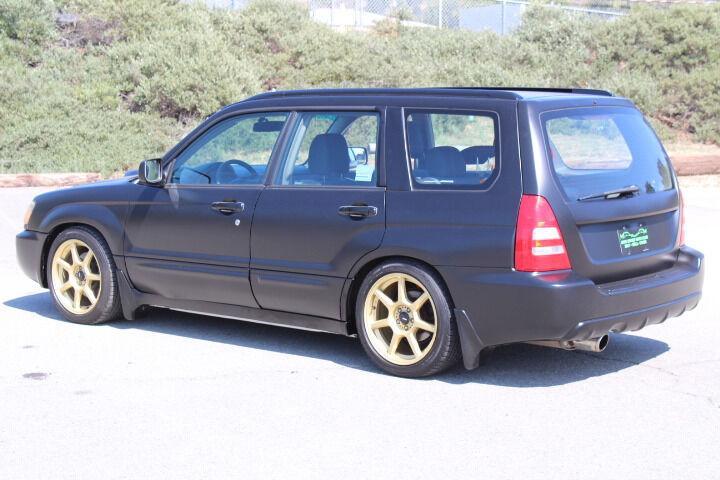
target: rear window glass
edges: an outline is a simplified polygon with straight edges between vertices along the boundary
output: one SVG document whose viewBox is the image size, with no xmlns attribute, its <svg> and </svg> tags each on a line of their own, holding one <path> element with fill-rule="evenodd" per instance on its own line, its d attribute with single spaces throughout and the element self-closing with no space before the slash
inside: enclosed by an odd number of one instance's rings
<svg viewBox="0 0 720 480">
<path fill-rule="evenodd" d="M 541 117 L 545 132 L 548 153 L 557 177 L 568 198 L 573 199 L 630 186 L 638 186 L 640 195 L 673 189 L 672 177 L 668 159 L 656 136 L 641 114 L 633 108 L 606 108 L 575 109 L 544 113 Z"/>
<path fill-rule="evenodd" d="M 408 148 L 414 184 L 427 188 L 482 188 L 490 184 L 497 169 L 497 120 L 493 114 L 425 111 L 411 111 L 406 116 L 406 125 Z"/>
</svg>

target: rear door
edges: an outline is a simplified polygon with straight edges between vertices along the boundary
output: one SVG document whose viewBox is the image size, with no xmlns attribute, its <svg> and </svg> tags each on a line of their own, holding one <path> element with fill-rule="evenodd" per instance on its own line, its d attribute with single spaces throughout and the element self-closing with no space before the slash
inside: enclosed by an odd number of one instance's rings
<svg viewBox="0 0 720 480">
<path fill-rule="evenodd" d="M 382 117 L 380 110 L 356 110 L 352 111 L 299 112 L 274 182 L 263 191 L 258 201 L 253 220 L 251 246 L 251 282 L 255 297 L 262 308 L 340 319 L 340 301 L 345 280 L 354 264 L 363 256 L 380 246 L 385 228 L 385 188 L 379 185 L 377 174 L 382 162 L 378 152 L 382 152 L 380 136 Z"/>
<path fill-rule="evenodd" d="M 449 97 L 429 97 L 414 100 L 389 112 L 388 130 L 405 132 L 405 136 L 397 135 L 387 139 L 398 143 L 387 148 L 395 154 L 387 163 L 388 181 L 388 227 L 383 243 L 383 250 L 419 258 L 435 266 L 473 267 L 511 269 L 513 260 L 513 238 L 522 188 L 517 143 L 516 101 L 512 100 L 465 96 Z"/>
<path fill-rule="evenodd" d="M 560 192 L 567 214 L 558 215 L 574 270 L 597 282 L 608 282 L 651 273 L 670 267 L 675 261 L 679 227 L 678 191 L 668 157 L 656 136 L 639 111 L 633 107 L 607 106 L 603 107 L 561 109 L 542 113 L 540 119 L 547 162 L 555 187 Z"/>
</svg>

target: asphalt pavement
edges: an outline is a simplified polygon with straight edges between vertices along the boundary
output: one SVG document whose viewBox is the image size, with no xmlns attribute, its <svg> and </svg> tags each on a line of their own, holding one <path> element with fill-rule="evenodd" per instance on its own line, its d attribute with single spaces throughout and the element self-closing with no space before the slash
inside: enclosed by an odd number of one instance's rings
<svg viewBox="0 0 720 480">
<path fill-rule="evenodd" d="M 613 335 L 604 353 L 570 352 L 529 345 L 500 346 L 478 370 L 467 372 L 461 367 L 430 379 L 412 380 L 390 377 L 371 366 L 356 339 L 160 310 L 137 321 L 86 327 L 65 322 L 54 309 L 49 293 L 25 277 L 15 263 L 14 242 L 26 205 L 41 189 L 0 189 L 0 479 L 285 478 L 439 479 L 443 478 L 528 479 L 718 479 L 720 451 L 720 189 L 685 188 L 687 208 L 687 243 L 703 251 L 707 257 L 705 295 L 697 310 L 635 333 Z"/>
</svg>

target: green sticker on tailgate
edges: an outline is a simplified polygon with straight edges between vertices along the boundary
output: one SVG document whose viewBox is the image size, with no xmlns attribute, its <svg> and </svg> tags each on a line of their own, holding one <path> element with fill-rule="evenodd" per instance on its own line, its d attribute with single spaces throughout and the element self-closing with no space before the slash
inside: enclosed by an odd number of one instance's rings
<svg viewBox="0 0 720 480">
<path fill-rule="evenodd" d="M 626 227 L 617 231 L 618 238 L 621 252 L 624 254 L 630 254 L 647 250 L 647 246 L 649 238 L 648 226 L 641 225 L 634 229 Z"/>
</svg>

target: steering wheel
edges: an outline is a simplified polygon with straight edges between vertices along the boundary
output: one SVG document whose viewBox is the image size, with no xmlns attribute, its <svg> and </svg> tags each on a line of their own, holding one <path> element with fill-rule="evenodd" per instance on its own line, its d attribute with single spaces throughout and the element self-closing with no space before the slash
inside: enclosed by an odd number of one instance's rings
<svg viewBox="0 0 720 480">
<path fill-rule="evenodd" d="M 218 184 L 227 184 L 238 183 L 239 178 L 235 172 L 235 169 L 231 166 L 237 165 L 248 171 L 251 177 L 257 177 L 258 173 L 251 165 L 244 161 L 236 159 L 232 159 L 224 162 L 217 168 L 215 183 Z"/>
</svg>

